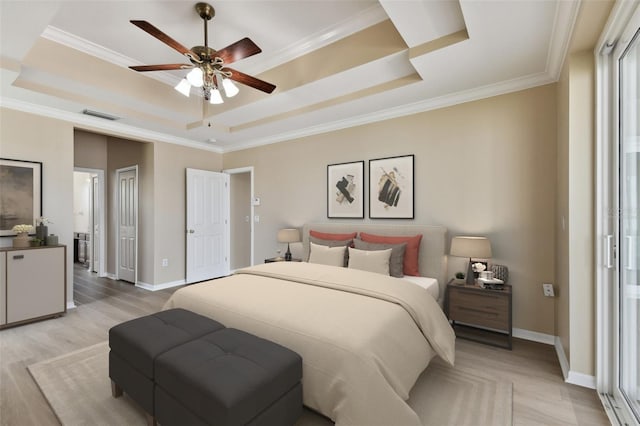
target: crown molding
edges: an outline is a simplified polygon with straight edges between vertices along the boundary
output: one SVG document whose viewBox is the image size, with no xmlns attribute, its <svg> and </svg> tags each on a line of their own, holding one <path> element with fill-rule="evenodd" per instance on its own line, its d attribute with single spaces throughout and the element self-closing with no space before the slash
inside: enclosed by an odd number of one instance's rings
<svg viewBox="0 0 640 426">
<path fill-rule="evenodd" d="M 47 26 L 41 37 L 89 55 L 124 68 L 135 65 L 144 65 L 133 59 L 85 39 L 52 26 Z M 160 71 L 151 73 L 143 73 L 148 77 L 169 85 L 174 86 L 178 83 L 179 78 L 169 73 Z"/>
<path fill-rule="evenodd" d="M 381 5 L 377 3 L 356 15 L 345 19 L 321 30 L 285 47 L 278 51 L 271 54 L 257 64 L 243 68 L 243 72 L 251 74 L 259 74 L 263 72 L 319 49 L 360 31 L 385 20 L 389 18 Z"/>
<path fill-rule="evenodd" d="M 84 126 L 89 130 L 94 129 L 149 141 L 171 143 L 223 154 L 324 133 L 419 113 L 500 95 L 527 89 L 555 82 L 557 79 L 547 73 L 539 73 L 533 75 L 459 92 L 448 95 L 391 108 L 342 120 L 335 121 L 262 138 L 253 139 L 228 147 L 205 145 L 198 141 L 173 136 L 121 123 L 108 121 L 50 107 L 43 106 L 8 98 L 0 98 L 0 106 L 70 122 L 80 127 Z"/>
<path fill-rule="evenodd" d="M 243 143 L 235 145 L 231 148 L 223 148 L 224 153 L 232 152 L 319 134 L 386 120 L 415 114 L 500 95 L 519 91 L 555 82 L 555 78 L 544 72 L 455 93 L 448 95 L 417 102 L 342 120 L 335 121 L 279 134 L 267 137 L 249 140 Z"/>
<path fill-rule="evenodd" d="M 572 35 L 576 23 L 582 0 L 572 0 L 570 1 L 558 1 L 556 4 L 556 10 L 549 48 L 547 55 L 546 68 L 546 72 L 556 81 L 559 79 L 566 56 L 569 50 Z"/>
<path fill-rule="evenodd" d="M 123 136 L 145 141 L 170 143 L 222 154 L 223 150 L 215 146 L 205 145 L 198 141 L 174 136 L 159 132 L 143 129 L 138 127 L 117 122 L 108 121 L 97 118 L 46 106 L 39 105 L 10 98 L 2 97 L 0 100 L 0 107 L 16 110 L 72 123 L 76 127 L 88 130 L 99 130 L 115 136 Z"/>
</svg>

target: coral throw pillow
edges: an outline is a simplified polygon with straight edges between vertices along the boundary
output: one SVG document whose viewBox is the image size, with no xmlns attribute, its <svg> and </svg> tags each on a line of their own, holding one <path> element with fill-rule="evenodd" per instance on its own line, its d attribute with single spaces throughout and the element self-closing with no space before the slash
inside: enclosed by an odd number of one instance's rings
<svg viewBox="0 0 640 426">
<path fill-rule="evenodd" d="M 404 257 L 403 266 L 403 271 L 405 275 L 420 276 L 419 269 L 419 255 L 420 243 L 422 238 L 421 234 L 413 236 L 385 236 L 365 233 L 361 231 L 360 238 L 364 241 L 372 243 L 391 244 L 398 244 L 405 243 L 407 244 Z"/>
<path fill-rule="evenodd" d="M 357 234 L 356 232 L 343 234 L 331 233 L 327 233 L 310 230 L 309 233 L 313 237 L 325 240 L 345 240 L 354 239 Z"/>
</svg>

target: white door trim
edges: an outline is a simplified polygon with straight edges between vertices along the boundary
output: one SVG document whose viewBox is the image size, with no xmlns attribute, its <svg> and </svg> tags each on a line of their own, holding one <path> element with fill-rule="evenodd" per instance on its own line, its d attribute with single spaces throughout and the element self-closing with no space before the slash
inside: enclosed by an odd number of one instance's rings
<svg viewBox="0 0 640 426">
<path fill-rule="evenodd" d="M 255 215 L 255 205 L 253 200 L 255 199 L 254 188 L 254 168 L 255 167 L 251 166 L 236 168 L 222 170 L 223 173 L 232 174 L 250 173 L 250 195 L 251 199 L 250 206 L 250 261 L 251 265 L 255 265 L 254 254 L 254 249 L 255 223 L 254 219 Z"/>
<path fill-rule="evenodd" d="M 105 267 L 106 263 L 106 243 L 105 228 L 106 230 L 105 221 L 105 201 L 106 189 L 105 174 L 104 170 L 100 169 L 85 168 L 79 167 L 74 167 L 74 171 L 95 174 L 98 176 L 99 184 L 98 203 L 99 201 L 99 212 L 98 219 L 100 230 L 100 245 L 99 250 L 100 254 L 98 276 L 101 277 L 106 277 L 107 275 Z M 91 253 L 93 254 L 93 249 L 94 239 L 90 238 L 90 245 Z M 93 206 L 91 206 L 91 210 L 93 213 Z M 93 261 L 93 255 L 92 256 L 92 263 Z"/>
<path fill-rule="evenodd" d="M 135 271 L 134 272 L 134 284 L 137 284 L 138 280 L 138 247 L 139 243 L 138 238 L 139 238 L 138 231 L 138 217 L 139 211 L 138 207 L 139 191 L 139 185 L 138 181 L 139 179 L 138 164 L 135 165 L 117 169 L 115 170 L 116 178 L 116 182 L 119 182 L 119 174 L 123 172 L 134 171 L 135 173 L 135 191 L 136 195 L 134 200 L 135 220 L 135 238 L 134 255 L 135 259 L 134 264 Z M 116 232 L 115 275 L 116 280 L 119 280 L 120 252 L 119 248 L 120 234 L 120 184 L 117 185 L 116 206 L 116 215 L 117 219 L 116 224 Z"/>
</svg>

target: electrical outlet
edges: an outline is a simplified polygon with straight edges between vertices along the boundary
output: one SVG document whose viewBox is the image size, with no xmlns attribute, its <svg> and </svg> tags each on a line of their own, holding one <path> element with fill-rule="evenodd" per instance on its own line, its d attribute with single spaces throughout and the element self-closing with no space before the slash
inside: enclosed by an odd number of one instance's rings
<svg viewBox="0 0 640 426">
<path fill-rule="evenodd" d="M 167 267 L 169 263 L 168 260 L 169 259 L 164 258 L 166 259 L 162 259 L 162 267 Z"/>
<path fill-rule="evenodd" d="M 554 292 L 553 285 L 549 283 L 543 283 L 543 290 L 544 296 L 549 297 L 553 297 L 555 296 Z"/>
</svg>

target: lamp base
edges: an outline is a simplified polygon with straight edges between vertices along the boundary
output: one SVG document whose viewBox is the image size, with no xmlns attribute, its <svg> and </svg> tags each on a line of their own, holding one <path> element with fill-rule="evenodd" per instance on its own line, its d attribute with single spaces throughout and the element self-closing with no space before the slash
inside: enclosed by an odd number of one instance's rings
<svg viewBox="0 0 640 426">
<path fill-rule="evenodd" d="M 469 285 L 475 285 L 475 279 L 472 265 L 471 258 L 469 260 L 468 267 L 466 275 L 466 284 Z"/>
<path fill-rule="evenodd" d="M 292 255 L 290 251 L 289 243 L 288 242 L 287 252 L 285 254 L 285 261 L 291 261 L 292 259 Z"/>
</svg>

